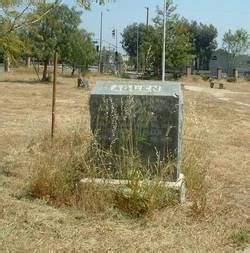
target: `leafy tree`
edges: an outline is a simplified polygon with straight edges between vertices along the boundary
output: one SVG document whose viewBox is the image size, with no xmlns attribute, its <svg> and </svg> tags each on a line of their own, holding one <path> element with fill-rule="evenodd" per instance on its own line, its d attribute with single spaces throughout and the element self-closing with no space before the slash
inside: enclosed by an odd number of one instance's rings
<svg viewBox="0 0 250 253">
<path fill-rule="evenodd" d="M 240 55 L 246 52 L 250 47 L 250 37 L 248 33 L 248 32 L 243 29 L 240 29 L 235 31 L 235 33 L 234 33 L 230 30 L 226 33 L 224 34 L 223 41 L 223 48 L 227 53 L 228 66 L 229 72 L 232 72 L 233 68 L 237 67 L 239 64 L 238 60 Z"/>
<path fill-rule="evenodd" d="M 44 18 L 48 14 L 54 10 L 56 6 L 60 3 L 59 0 L 55 0 L 51 4 L 47 5 L 47 8 L 43 7 L 43 12 L 40 7 L 38 13 L 35 8 L 46 1 L 34 0 L 1 0 L 0 3 L 0 49 L 4 51 L 4 56 L 6 69 L 8 69 L 9 64 L 10 60 L 14 61 L 16 55 L 19 54 L 22 50 L 23 45 L 19 37 L 15 34 L 18 30 L 27 28 L 31 25 L 35 24 Z M 77 4 L 78 3 L 86 9 L 90 9 L 91 4 L 94 3 L 103 4 L 110 0 L 76 0 Z"/>
<path fill-rule="evenodd" d="M 54 10 L 54 8 L 60 4 L 60 0 L 55 0 L 51 3 L 47 5 L 47 8 L 43 8 L 43 12 L 39 12 L 34 11 L 35 7 L 36 7 L 42 3 L 46 3 L 46 1 L 36 0 L 0 0 L 0 38 L 8 34 L 17 30 L 28 26 L 34 24 L 40 20 L 49 13 Z M 86 9 L 90 9 L 92 3 L 97 3 L 101 5 L 110 0 L 76 0 L 77 4 L 78 3 Z"/>
<path fill-rule="evenodd" d="M 27 25 L 33 24 L 37 22 L 54 8 L 54 5 L 50 5 L 49 7 L 39 14 L 33 10 L 38 5 L 38 1 L 30 0 L 25 1 L 19 0 L 2 0 L 0 3 L 0 47 L 4 53 L 5 71 L 8 71 L 10 62 L 15 62 L 15 58 L 24 50 L 25 45 L 20 38 L 19 34 L 16 32 Z"/>
<path fill-rule="evenodd" d="M 155 56 L 161 59 L 161 54 L 156 56 L 155 54 L 158 48 L 158 52 L 163 48 L 161 44 L 163 40 L 159 41 L 162 31 L 160 30 L 163 26 L 162 19 L 163 21 L 163 11 L 158 8 L 157 11 L 157 15 L 154 19 L 154 26 L 147 26 L 142 23 L 138 24 L 136 23 L 127 26 L 124 30 L 122 34 L 123 39 L 122 42 L 122 48 L 126 51 L 130 58 L 130 63 L 136 67 L 137 55 L 137 39 L 138 37 L 139 57 L 139 66 L 144 65 L 144 70 L 149 68 L 151 66 L 152 68 L 152 60 Z M 167 18 L 171 18 L 176 8 L 173 4 L 173 0 L 167 0 L 166 10 L 166 14 Z"/>
<path fill-rule="evenodd" d="M 182 19 L 183 23 L 188 27 L 189 32 L 191 36 L 191 40 L 193 47 L 193 53 L 195 56 L 195 64 L 197 69 L 208 69 L 209 67 L 209 62 L 212 55 L 212 53 L 217 47 L 217 40 L 216 42 L 217 34 L 217 30 L 212 24 L 208 25 L 200 23 L 199 24 L 195 21 L 190 22 L 190 23 L 186 20 Z"/>
<path fill-rule="evenodd" d="M 175 12 L 177 8 L 173 3 L 173 0 L 167 0 L 166 5 L 166 20 L 168 20 L 173 19 L 178 17 L 178 16 Z M 164 12 L 158 5 L 157 8 L 156 13 L 157 13 L 156 17 L 154 17 L 153 21 L 156 27 L 161 28 L 163 26 L 163 22 Z"/>
<path fill-rule="evenodd" d="M 167 1 L 166 14 L 166 65 L 168 68 L 181 69 L 191 61 L 192 57 L 192 46 L 190 42 L 190 32 L 180 19 L 178 15 L 175 13 L 176 7 L 173 3 L 173 0 Z M 159 37 L 158 39 L 159 43 L 157 57 L 155 65 L 155 71 L 160 71 L 162 63 L 162 56 L 161 58 L 163 35 L 163 16 L 164 14 L 162 10 L 158 8 L 156 17 L 153 19 Z"/>
<path fill-rule="evenodd" d="M 89 34 L 86 30 L 82 29 L 83 30 L 77 30 L 74 34 L 73 32 L 60 48 L 60 52 L 61 60 L 66 63 L 71 64 L 73 68 L 72 73 L 73 77 L 76 67 L 80 68 L 83 71 L 87 70 L 89 65 L 95 61 L 96 54 L 96 50 L 92 42 L 91 34 Z"/>
<path fill-rule="evenodd" d="M 137 60 L 137 44 L 138 42 L 139 54 L 139 65 L 142 65 L 143 61 L 142 56 L 140 53 L 140 49 L 144 40 L 146 27 L 145 24 L 141 23 L 140 24 L 136 23 L 134 23 L 132 24 L 127 26 L 124 30 L 122 34 L 122 38 L 123 38 L 121 43 L 123 48 L 127 53 L 129 55 L 131 64 L 135 66 L 136 68 Z"/>
<path fill-rule="evenodd" d="M 0 5 L 1 14 L 0 15 L 0 38 L 5 36 L 20 29 L 25 27 L 26 26 L 36 23 L 51 11 L 52 11 L 58 1 L 56 0 L 54 4 L 50 4 L 46 10 L 44 7 L 44 13 L 40 12 L 39 15 L 35 10 L 36 6 L 40 4 L 41 1 L 35 0 L 1 0 Z"/>
<path fill-rule="evenodd" d="M 159 76 L 161 71 L 162 62 L 163 20 L 163 11 L 158 8 L 156 17 L 153 20 L 154 24 L 147 27 L 143 24 L 133 24 L 126 27 L 122 35 L 123 37 L 123 47 L 130 57 L 135 61 L 137 45 L 137 28 L 139 28 L 139 33 L 140 37 L 139 42 L 139 56 L 140 64 L 143 64 L 144 68 L 143 67 L 144 72 L 149 72 L 154 71 L 155 75 Z M 166 64 L 168 68 L 181 68 L 192 60 L 192 46 L 190 42 L 190 34 L 187 27 L 179 18 L 175 13 L 176 8 L 173 4 L 171 0 L 168 0 L 166 11 L 167 16 L 166 25 L 167 29 L 166 36 Z"/>
<path fill-rule="evenodd" d="M 76 2 L 83 6 L 85 9 L 89 9 L 91 8 L 91 4 L 95 2 L 96 3 L 100 5 L 104 5 L 107 1 L 108 2 L 113 0 L 76 0 Z"/>
<path fill-rule="evenodd" d="M 166 33 L 166 64 L 167 68 L 182 69 L 186 65 L 192 60 L 192 46 L 190 42 L 190 35 L 187 30 L 185 25 L 179 20 L 177 16 L 175 16 L 167 21 L 166 24 L 167 35 Z M 150 29 L 145 43 L 148 43 L 150 46 L 151 58 L 150 62 L 154 69 L 155 75 L 160 75 L 161 68 L 162 64 L 162 46 L 163 36 L 162 32 L 163 28 L 163 23 L 161 26 L 157 24 L 154 29 Z M 148 54 L 149 50 L 146 50 L 147 54 Z"/>
<path fill-rule="evenodd" d="M 7 34 L 28 26 L 34 24 L 40 20 L 50 12 L 53 11 L 56 6 L 60 4 L 60 0 L 56 0 L 52 1 L 49 5 L 47 5 L 48 9 L 44 8 L 42 12 L 38 13 L 34 10 L 36 6 L 47 1 L 35 0 L 0 0 L 0 37 L 4 36 Z M 90 9 L 92 3 L 96 3 L 101 5 L 110 0 L 77 0 L 75 1 L 86 9 Z"/>
<path fill-rule="evenodd" d="M 3 37 L 0 37 L 0 48 L 2 49 L 3 53 L 4 67 L 6 73 L 7 71 L 8 73 L 9 69 L 10 62 L 15 62 L 15 58 L 24 50 L 24 44 L 20 39 L 20 38 L 17 34 L 13 33 L 11 33 Z"/>
<path fill-rule="evenodd" d="M 102 50 L 101 64 L 104 70 L 104 71 L 108 72 L 112 72 L 114 73 L 120 69 L 123 63 L 122 55 L 119 53 L 115 51 L 115 48 L 111 49 L 110 48 L 108 49 L 104 47 Z"/>
<path fill-rule="evenodd" d="M 46 15 L 43 19 L 38 22 L 28 31 L 27 36 L 31 39 L 32 47 L 33 54 L 39 59 L 43 61 L 44 68 L 42 81 L 47 79 L 47 68 L 50 61 L 55 51 L 59 52 L 64 48 L 65 50 L 65 45 L 70 45 L 71 41 L 70 40 L 73 36 L 73 34 L 77 33 L 80 20 L 81 12 L 76 11 L 74 8 L 70 9 L 65 5 L 58 5 L 54 11 Z M 47 8 L 47 4 L 44 4 L 39 7 L 38 13 L 39 11 L 43 12 L 44 8 Z"/>
<path fill-rule="evenodd" d="M 192 52 L 192 46 L 190 42 L 190 34 L 187 29 L 185 25 L 180 21 L 177 19 L 178 20 L 174 20 L 167 26 L 169 26 L 167 38 L 166 54 L 167 54 L 166 64 L 170 67 L 176 69 L 180 69 L 185 66 L 191 61 L 193 57 Z"/>
<path fill-rule="evenodd" d="M 144 67 L 143 71 L 146 72 L 151 72 L 151 70 L 155 68 L 156 63 L 159 57 L 161 60 L 161 53 L 160 51 L 162 47 L 162 42 L 158 40 L 161 36 L 157 30 L 154 26 L 149 25 L 146 29 L 144 35 L 143 42 L 140 48 L 140 51 L 143 59 Z"/>
</svg>

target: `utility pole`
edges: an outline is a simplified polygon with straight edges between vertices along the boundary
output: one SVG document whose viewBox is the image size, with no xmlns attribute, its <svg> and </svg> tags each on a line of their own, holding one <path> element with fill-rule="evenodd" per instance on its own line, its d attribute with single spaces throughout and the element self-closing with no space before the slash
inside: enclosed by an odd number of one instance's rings
<svg viewBox="0 0 250 253">
<path fill-rule="evenodd" d="M 55 111 L 56 95 L 56 88 L 57 72 L 57 53 L 55 50 L 54 55 L 54 61 L 53 65 L 54 63 L 53 76 L 53 83 L 52 100 L 52 119 L 51 132 L 51 136 L 52 140 L 54 136 L 55 124 Z"/>
<path fill-rule="evenodd" d="M 117 29 L 115 30 L 116 34 L 116 50 L 115 57 L 116 69 L 117 74 L 118 72 L 118 34 Z"/>
<path fill-rule="evenodd" d="M 137 25 L 137 76 L 139 72 L 139 25 Z"/>
<path fill-rule="evenodd" d="M 118 53 L 118 34 L 117 29 L 115 30 L 116 34 L 116 50 Z"/>
<path fill-rule="evenodd" d="M 162 80 L 164 83 L 165 79 L 165 65 L 166 49 L 166 14 L 167 0 L 164 0 L 164 6 L 163 23 L 163 44 L 162 61 Z"/>
<path fill-rule="evenodd" d="M 146 25 L 148 29 L 149 21 L 149 7 L 145 7 L 146 9 Z"/>
<path fill-rule="evenodd" d="M 101 16 L 100 27 L 100 41 L 99 56 L 99 72 L 102 72 L 102 41 L 103 25 L 103 12 L 101 12 Z"/>
<path fill-rule="evenodd" d="M 115 65 L 115 69 L 118 73 L 118 33 L 117 29 L 112 29 L 112 36 L 114 40 L 115 38 L 115 48 L 114 59 Z"/>
</svg>

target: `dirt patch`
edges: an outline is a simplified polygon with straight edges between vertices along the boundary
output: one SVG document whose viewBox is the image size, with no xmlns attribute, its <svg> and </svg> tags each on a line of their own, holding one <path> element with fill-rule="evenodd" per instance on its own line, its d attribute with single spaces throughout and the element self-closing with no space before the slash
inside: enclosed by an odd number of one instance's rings
<svg viewBox="0 0 250 253">
<path fill-rule="evenodd" d="M 238 105 L 250 107 L 250 104 L 248 103 L 244 103 L 240 101 L 236 101 L 235 98 L 239 97 L 243 98 L 247 95 L 249 100 L 250 96 L 250 92 L 240 92 L 223 89 L 213 89 L 205 87 L 194 86 L 190 85 L 184 85 L 185 89 L 191 91 L 204 93 L 209 94 L 221 100 L 226 101 L 230 101 L 230 102 L 235 104 Z"/>
</svg>

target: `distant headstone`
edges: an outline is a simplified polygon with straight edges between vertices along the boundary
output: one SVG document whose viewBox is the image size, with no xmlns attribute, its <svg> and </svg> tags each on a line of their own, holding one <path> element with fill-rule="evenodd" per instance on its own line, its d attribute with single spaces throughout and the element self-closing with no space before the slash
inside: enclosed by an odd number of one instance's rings
<svg viewBox="0 0 250 253">
<path fill-rule="evenodd" d="M 77 80 L 77 87 L 80 88 L 80 87 L 84 88 L 88 88 L 89 87 L 88 80 L 82 79 L 84 78 L 79 77 Z"/>
<path fill-rule="evenodd" d="M 29 69 L 31 66 L 31 57 L 29 55 L 26 59 L 26 64 Z"/>
<path fill-rule="evenodd" d="M 218 80 L 222 79 L 222 69 L 221 68 L 217 68 L 217 78 Z"/>
<path fill-rule="evenodd" d="M 181 136 L 183 103 L 181 87 L 180 83 L 158 82 L 141 82 L 119 81 L 98 81 L 92 92 L 90 102 L 91 128 L 101 146 L 108 149 L 111 145 L 115 146 L 118 153 L 124 148 L 132 144 L 137 147 L 141 156 L 146 163 L 151 163 L 157 161 L 170 161 L 174 163 L 175 169 L 173 180 L 179 178 L 180 168 Z"/>
<path fill-rule="evenodd" d="M 187 77 L 191 75 L 192 74 L 192 70 L 191 66 L 187 66 L 186 69 L 186 75 Z"/>
<path fill-rule="evenodd" d="M 224 84 L 223 83 L 219 83 L 219 89 L 224 89 Z"/>
<path fill-rule="evenodd" d="M 233 76 L 236 80 L 237 79 L 239 78 L 239 74 L 238 69 L 233 69 Z"/>
<path fill-rule="evenodd" d="M 213 79 L 211 78 L 209 78 L 209 82 L 210 88 L 214 88 L 214 84 L 215 84 Z"/>
</svg>

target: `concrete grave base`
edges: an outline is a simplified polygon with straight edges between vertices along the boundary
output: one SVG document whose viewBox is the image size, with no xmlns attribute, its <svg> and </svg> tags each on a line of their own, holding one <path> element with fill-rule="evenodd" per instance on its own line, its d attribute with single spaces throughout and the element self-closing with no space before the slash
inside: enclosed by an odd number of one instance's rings
<svg viewBox="0 0 250 253">
<path fill-rule="evenodd" d="M 166 188 L 167 189 L 172 189 L 178 191 L 179 195 L 179 199 L 180 203 L 184 203 L 186 199 L 186 193 L 185 178 L 183 174 L 179 174 L 179 176 L 176 182 L 163 182 L 163 184 Z M 121 186 L 125 186 L 129 184 L 129 180 L 108 179 L 103 178 L 85 178 L 80 181 L 81 184 L 90 184 L 105 185 L 109 185 L 115 187 Z M 138 182 L 140 183 L 138 184 L 142 184 L 146 182 L 142 180 Z"/>
</svg>

